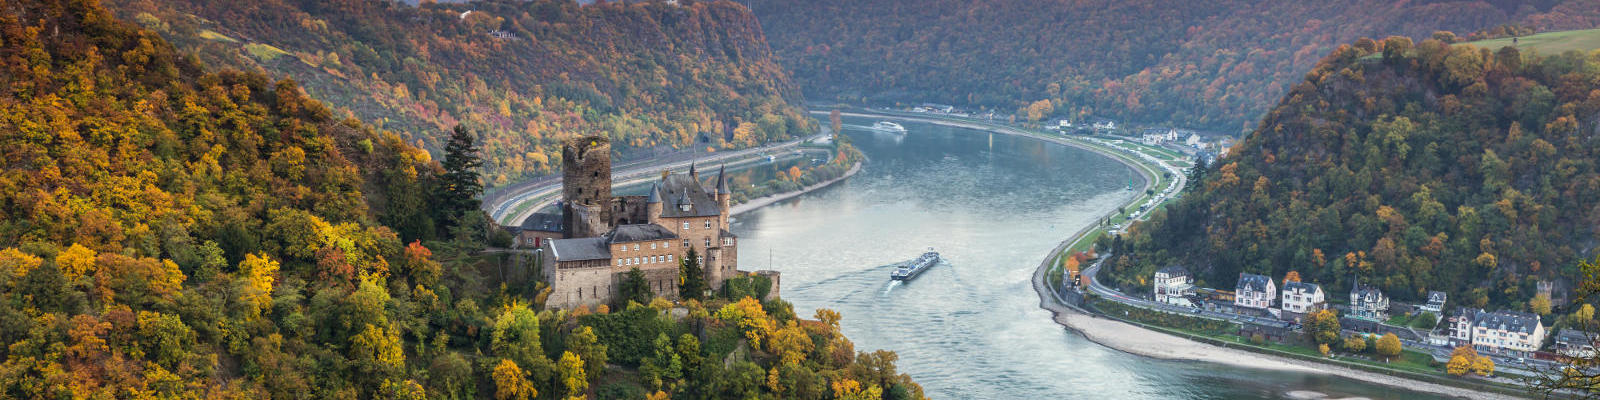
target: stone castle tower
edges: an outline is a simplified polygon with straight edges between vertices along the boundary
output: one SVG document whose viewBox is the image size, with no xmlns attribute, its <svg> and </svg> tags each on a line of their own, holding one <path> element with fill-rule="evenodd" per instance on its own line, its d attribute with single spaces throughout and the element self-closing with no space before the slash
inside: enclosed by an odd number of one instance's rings
<svg viewBox="0 0 1600 400">
<path fill-rule="evenodd" d="M 564 215 L 563 219 L 564 235 L 568 238 L 596 237 L 608 232 L 611 218 L 612 187 L 609 139 L 599 136 L 590 136 L 569 141 L 563 145 L 563 173 Z"/>
</svg>

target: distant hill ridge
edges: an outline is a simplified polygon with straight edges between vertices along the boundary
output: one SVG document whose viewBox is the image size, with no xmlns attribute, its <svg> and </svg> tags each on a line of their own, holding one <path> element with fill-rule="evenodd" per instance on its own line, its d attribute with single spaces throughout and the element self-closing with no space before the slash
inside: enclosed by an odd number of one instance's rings
<svg viewBox="0 0 1600 400">
<path fill-rule="evenodd" d="M 1225 286 L 1242 271 L 1279 276 L 1296 269 L 1306 280 L 1333 285 L 1333 291 L 1346 290 L 1357 280 L 1378 286 L 1400 300 L 1418 300 L 1429 290 L 1443 290 L 1466 305 L 1521 305 L 1533 298 L 1539 281 L 1570 282 L 1578 279 L 1577 262 L 1595 257 L 1600 221 L 1600 168 L 1600 90 L 1595 56 L 1579 51 L 1531 58 L 1512 45 L 1495 50 L 1464 44 L 1450 45 L 1432 39 L 1413 45 L 1408 38 L 1392 38 L 1383 41 L 1361 40 L 1338 48 L 1325 58 L 1270 111 L 1256 130 L 1206 174 L 1192 193 L 1127 236 L 1109 272 L 1116 282 L 1133 287 L 1158 267 L 1175 264 L 1194 266 L 1211 285 Z"/>
<path fill-rule="evenodd" d="M 934 102 L 998 108 L 1008 113 L 1045 99 L 1058 117 L 1099 117 L 1238 133 L 1247 132 L 1319 59 L 1339 45 L 1361 38 L 1400 35 L 1422 40 L 1437 31 L 1468 33 L 1510 24 L 1541 30 L 1594 28 L 1600 25 L 1600 4 L 1593 0 L 1492 1 L 1452 0 L 1398 2 L 1382 0 L 1284 1 L 1236 0 L 1205 1 L 1109 0 L 1061 1 L 998 0 L 848 1 L 741 0 L 757 15 L 782 64 L 790 70 L 809 98 L 880 104 Z"/>
</svg>

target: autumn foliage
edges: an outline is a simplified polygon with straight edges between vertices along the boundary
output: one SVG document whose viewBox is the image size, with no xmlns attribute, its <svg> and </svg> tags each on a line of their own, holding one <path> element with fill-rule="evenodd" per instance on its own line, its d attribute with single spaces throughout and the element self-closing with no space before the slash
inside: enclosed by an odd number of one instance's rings
<svg viewBox="0 0 1600 400">
<path fill-rule="evenodd" d="M 1112 277 L 1120 282 L 1132 282 L 1163 264 L 1195 265 L 1212 282 L 1229 282 L 1241 271 L 1267 271 L 1276 276 L 1295 269 L 1307 281 L 1325 283 L 1333 294 L 1347 291 L 1356 279 L 1378 286 L 1398 301 L 1421 301 L 1429 290 L 1448 291 L 1451 302 L 1473 307 L 1520 304 L 1533 296 L 1538 280 L 1577 280 L 1577 265 L 1597 238 L 1600 167 L 1592 132 L 1600 105 L 1595 68 L 1600 60 L 1587 53 L 1531 54 L 1512 47 L 1489 49 L 1431 39 L 1413 44 L 1409 38 L 1395 37 L 1337 49 L 1306 75 L 1243 143 L 1187 195 L 1131 238 L 1130 263 L 1113 263 Z"/>
<path fill-rule="evenodd" d="M 414 7 L 391 1 L 196 0 L 133 0 L 108 2 L 123 17 L 142 24 L 210 64 L 295 77 L 309 91 L 337 106 L 336 114 L 354 116 L 400 132 L 408 143 L 437 152 L 443 149 L 447 130 L 462 124 L 474 131 L 483 150 L 485 186 L 496 187 L 560 171 L 560 141 L 580 135 L 605 134 L 623 158 L 709 146 L 741 147 L 791 137 L 817 129 L 799 106 L 799 92 L 772 58 L 755 18 L 744 8 L 728 1 L 685 2 L 679 7 L 660 2 L 602 2 L 586 6 L 563 0 L 450 2 L 428 2 Z"/>
</svg>

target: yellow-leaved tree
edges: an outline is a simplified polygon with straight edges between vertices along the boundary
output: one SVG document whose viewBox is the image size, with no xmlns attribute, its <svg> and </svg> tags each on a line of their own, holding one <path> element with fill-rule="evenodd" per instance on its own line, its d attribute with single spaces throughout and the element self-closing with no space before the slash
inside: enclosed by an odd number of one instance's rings
<svg viewBox="0 0 1600 400">
<path fill-rule="evenodd" d="M 501 359 L 499 364 L 495 366 L 491 375 L 496 387 L 495 400 L 525 400 L 535 398 L 538 393 L 532 382 L 528 380 L 525 372 L 514 362 L 509 359 Z"/>
<path fill-rule="evenodd" d="M 1383 356 L 1387 360 L 1399 355 L 1402 351 L 1402 344 L 1396 335 L 1389 333 L 1380 337 L 1375 344 L 1375 349 L 1379 355 Z"/>
<path fill-rule="evenodd" d="M 588 388 L 588 384 L 584 369 L 585 368 L 584 361 L 577 355 L 569 351 L 567 351 L 562 354 L 557 366 L 561 381 L 567 390 L 567 395 L 573 397 L 579 397 L 583 395 Z"/>
<path fill-rule="evenodd" d="M 739 301 L 725 305 L 714 314 L 716 318 L 725 322 L 736 325 L 742 328 L 752 347 L 759 347 L 762 340 L 770 335 L 775 329 L 775 323 L 767 314 L 760 302 L 750 297 L 746 297 Z"/>
<path fill-rule="evenodd" d="M 240 298 L 247 307 L 247 319 L 253 319 L 257 317 L 271 305 L 271 296 L 280 264 L 264 255 L 248 254 L 238 267 L 244 284 Z"/>
<path fill-rule="evenodd" d="M 1446 365 L 1446 372 L 1451 375 L 1457 376 L 1461 376 L 1470 372 L 1474 363 L 1479 356 L 1475 350 L 1469 346 L 1458 346 L 1453 351 Z"/>
<path fill-rule="evenodd" d="M 798 364 L 806 359 L 806 355 L 816 347 L 806 332 L 793 320 L 787 322 L 786 326 L 775 331 L 767 342 L 769 352 L 779 355 L 781 362 L 787 365 Z"/>
<path fill-rule="evenodd" d="M 84 276 L 93 274 L 95 267 L 95 260 L 97 253 L 93 250 L 78 244 L 73 244 L 67 249 L 59 253 L 55 259 L 57 266 L 61 269 L 63 274 L 71 281 L 76 281 Z"/>
<path fill-rule="evenodd" d="M 42 259 L 36 256 L 21 251 L 15 248 L 7 248 L 0 251 L 0 278 L 19 278 L 27 274 L 42 263 Z"/>
</svg>

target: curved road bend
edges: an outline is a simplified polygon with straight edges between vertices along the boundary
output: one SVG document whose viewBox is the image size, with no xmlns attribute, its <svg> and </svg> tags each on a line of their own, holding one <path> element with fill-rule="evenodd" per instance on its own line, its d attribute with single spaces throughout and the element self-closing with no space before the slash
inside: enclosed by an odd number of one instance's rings
<svg viewBox="0 0 1600 400">
<path fill-rule="evenodd" d="M 647 160 L 631 163 L 622 170 L 613 170 L 613 185 L 625 185 L 643 181 L 664 170 L 685 168 L 692 163 L 707 165 L 730 162 L 745 161 L 765 153 L 774 153 L 797 147 L 801 144 L 826 137 L 827 132 L 792 140 L 739 150 L 710 153 L 703 157 L 690 160 L 669 161 L 665 160 Z M 485 204 L 484 209 L 489 212 L 492 218 L 502 224 L 516 225 L 555 199 L 547 197 L 561 190 L 561 180 L 557 177 L 547 177 L 535 184 L 517 189 L 517 192 L 502 196 L 505 200 L 495 204 Z M 533 206 L 518 210 L 519 205 L 534 200 Z"/>
</svg>

